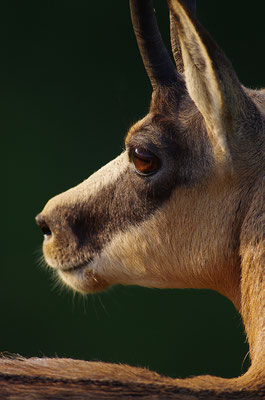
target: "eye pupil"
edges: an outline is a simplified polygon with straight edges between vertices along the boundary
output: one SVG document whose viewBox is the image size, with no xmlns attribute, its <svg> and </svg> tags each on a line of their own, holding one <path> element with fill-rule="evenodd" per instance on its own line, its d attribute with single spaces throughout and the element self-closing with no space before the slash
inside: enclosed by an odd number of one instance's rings
<svg viewBox="0 0 265 400">
<path fill-rule="evenodd" d="M 154 173 L 158 170 L 160 166 L 160 162 L 157 156 L 156 156 L 152 153 L 146 150 L 138 148 L 135 148 L 132 154 L 132 160 L 134 164 L 136 170 L 139 174 L 144 175 L 149 175 Z"/>
</svg>

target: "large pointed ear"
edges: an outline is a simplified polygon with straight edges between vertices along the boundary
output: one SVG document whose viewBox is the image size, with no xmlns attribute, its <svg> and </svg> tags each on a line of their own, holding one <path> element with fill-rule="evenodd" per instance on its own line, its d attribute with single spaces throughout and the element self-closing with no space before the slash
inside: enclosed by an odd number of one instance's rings
<svg viewBox="0 0 265 400">
<path fill-rule="evenodd" d="M 170 12 L 170 32 L 171 46 L 173 55 L 177 69 L 178 73 L 183 73 L 184 71 L 183 61 L 182 58 L 180 42 L 179 42 L 177 30 L 176 21 L 172 12 L 171 10 Z M 194 17 L 196 13 L 196 0 L 185 0 L 184 3 L 187 9 Z"/>
<path fill-rule="evenodd" d="M 226 57 L 202 26 L 196 21 L 192 14 L 185 6 L 185 1 L 169 0 L 170 11 L 175 19 L 183 59 L 186 85 L 190 95 L 203 116 L 206 123 L 208 132 L 216 154 L 222 154 L 230 158 L 229 149 L 231 150 L 230 142 L 243 134 L 244 127 L 249 126 L 245 121 L 250 121 L 256 118 L 260 119 L 260 114 L 252 101 L 242 87 L 230 63 Z"/>
</svg>

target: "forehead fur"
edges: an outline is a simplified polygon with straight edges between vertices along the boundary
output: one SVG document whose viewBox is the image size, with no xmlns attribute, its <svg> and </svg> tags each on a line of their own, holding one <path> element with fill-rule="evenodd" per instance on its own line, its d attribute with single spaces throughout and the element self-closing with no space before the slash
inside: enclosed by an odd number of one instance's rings
<svg viewBox="0 0 265 400">
<path fill-rule="evenodd" d="M 194 183 L 206 175 L 214 164 L 214 160 L 212 146 L 208 136 L 204 120 L 202 116 L 189 96 L 185 92 L 180 101 L 176 102 L 177 95 L 173 90 L 165 89 L 158 89 L 154 92 L 149 113 L 141 120 L 131 127 L 126 137 L 125 143 L 128 151 L 139 147 L 153 152 L 164 160 L 171 160 L 174 165 L 174 169 L 176 178 L 181 178 L 182 182 L 189 183 Z M 165 98 L 161 97 L 164 92 L 168 95 Z"/>
</svg>

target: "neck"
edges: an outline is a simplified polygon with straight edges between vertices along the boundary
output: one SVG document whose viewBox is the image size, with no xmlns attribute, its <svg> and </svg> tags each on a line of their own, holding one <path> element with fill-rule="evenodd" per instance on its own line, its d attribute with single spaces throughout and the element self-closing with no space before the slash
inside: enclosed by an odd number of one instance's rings
<svg viewBox="0 0 265 400">
<path fill-rule="evenodd" d="M 265 284 L 264 267 L 255 260 L 259 255 L 258 249 L 256 249 L 254 254 L 248 251 L 243 259 L 244 264 L 242 268 L 242 274 L 241 291 L 242 295 L 241 300 L 241 311 L 248 339 L 250 350 L 250 354 L 252 362 L 252 366 L 255 367 L 259 365 L 264 368 L 265 356 Z"/>
<path fill-rule="evenodd" d="M 264 369 L 265 357 L 265 276 L 264 272 L 265 262 L 264 208 L 263 182 L 259 182 L 259 187 L 254 194 L 249 210 L 241 230 L 241 246 L 240 250 L 241 260 L 241 312 L 243 319 L 249 344 L 251 361 L 252 361 L 251 371 L 260 371 L 264 378 L 265 373 Z"/>
</svg>

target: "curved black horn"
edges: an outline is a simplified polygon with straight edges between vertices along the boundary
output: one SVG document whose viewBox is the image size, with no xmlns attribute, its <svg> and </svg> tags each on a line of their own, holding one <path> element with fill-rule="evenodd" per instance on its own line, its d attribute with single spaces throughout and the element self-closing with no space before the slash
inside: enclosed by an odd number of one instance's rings
<svg viewBox="0 0 265 400">
<path fill-rule="evenodd" d="M 175 67 L 162 40 L 154 13 L 152 0 L 130 0 L 131 17 L 134 31 L 145 68 L 152 84 L 153 88 L 160 85 L 169 86 L 175 84 L 177 79 L 177 72 Z"/>
<path fill-rule="evenodd" d="M 178 72 L 183 73 L 184 71 L 181 49 L 180 44 L 178 38 L 177 30 L 176 26 L 176 22 L 171 12 L 170 13 L 170 29 L 171 45 L 172 51 Z M 183 0 L 183 2 L 186 6 L 187 10 L 189 10 L 190 13 L 195 16 L 196 12 L 196 0 Z"/>
</svg>

